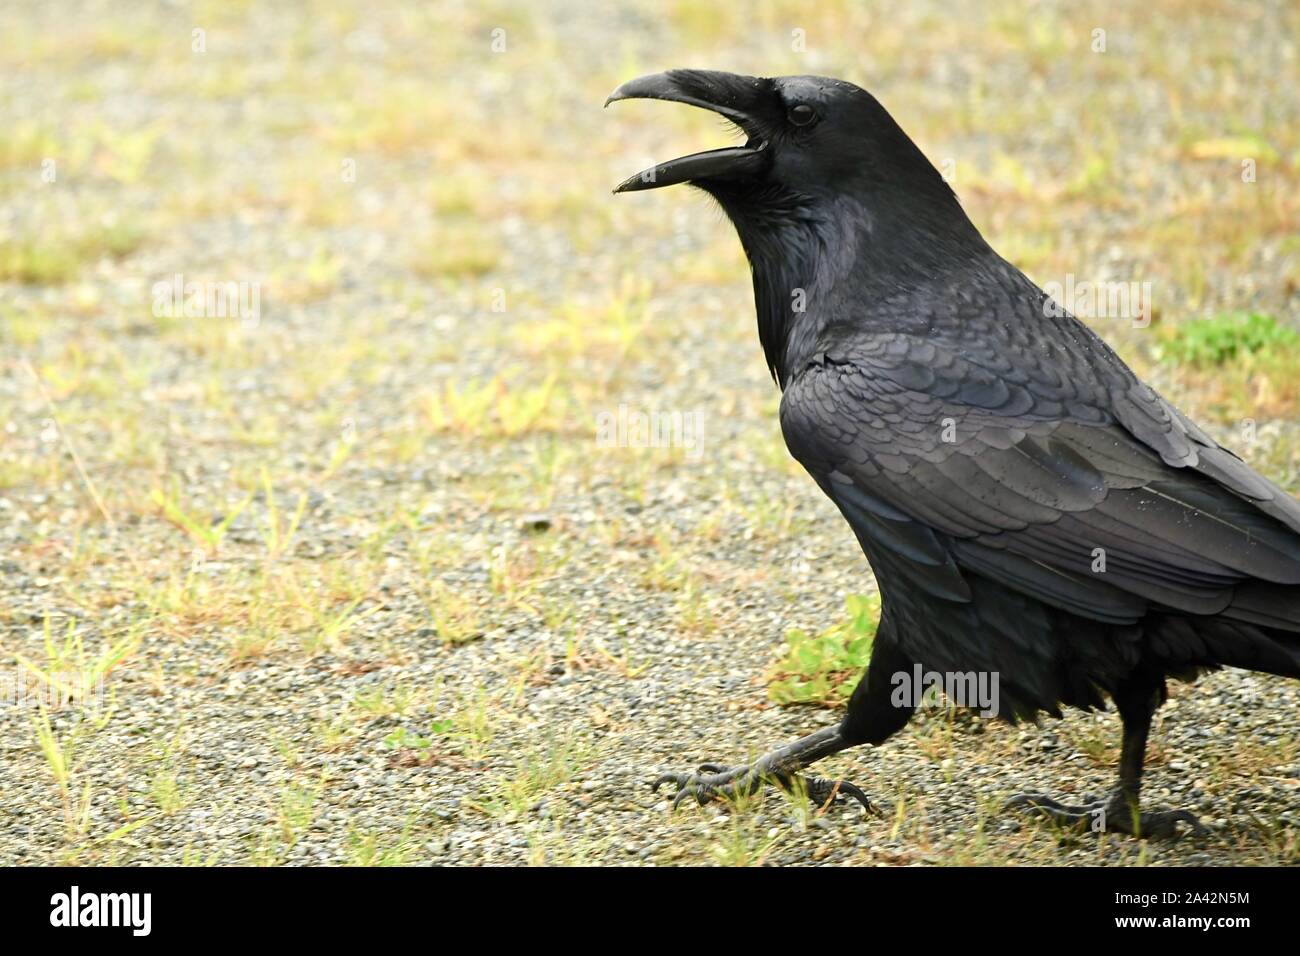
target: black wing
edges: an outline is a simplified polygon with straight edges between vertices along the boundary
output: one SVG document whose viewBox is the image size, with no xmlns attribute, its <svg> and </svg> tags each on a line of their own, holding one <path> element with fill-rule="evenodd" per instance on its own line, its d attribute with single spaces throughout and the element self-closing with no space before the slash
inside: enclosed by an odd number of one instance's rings
<svg viewBox="0 0 1300 956">
<path fill-rule="evenodd" d="M 925 339 L 900 334 L 880 336 L 820 355 L 791 382 L 782 401 L 781 419 L 787 445 L 847 517 L 874 563 L 888 566 L 888 575 L 941 602 L 970 602 L 974 577 L 993 580 L 1027 597 L 1090 621 L 1116 625 L 1136 623 L 1154 609 L 1300 633 L 1300 504 L 1221 448 L 1127 371 L 1101 387 L 1093 376 L 987 367 Z M 1269 669 L 1300 667 L 1295 649 L 1279 649 Z"/>
</svg>

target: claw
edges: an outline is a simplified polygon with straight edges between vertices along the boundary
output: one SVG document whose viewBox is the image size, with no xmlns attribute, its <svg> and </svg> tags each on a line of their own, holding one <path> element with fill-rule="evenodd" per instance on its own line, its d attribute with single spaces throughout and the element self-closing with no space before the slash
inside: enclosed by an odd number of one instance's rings
<svg viewBox="0 0 1300 956">
<path fill-rule="evenodd" d="M 832 780 L 820 777 L 805 778 L 808 797 L 824 811 L 835 801 L 836 797 L 842 794 L 858 801 L 868 812 L 874 812 L 874 808 L 867 796 L 860 788 L 846 780 Z"/>
<path fill-rule="evenodd" d="M 694 798 L 699 805 L 703 806 L 714 798 L 714 793 L 711 788 L 683 786 L 674 797 L 672 804 L 672 810 L 676 812 L 687 799 Z"/>
<path fill-rule="evenodd" d="M 658 792 L 659 788 L 666 783 L 673 783 L 680 788 L 689 780 L 689 776 L 681 773 L 665 773 L 655 780 L 652 785 L 652 792 Z"/>
<path fill-rule="evenodd" d="M 1209 832 L 1192 813 L 1184 810 L 1156 810 L 1136 812 L 1122 793 L 1080 805 L 1068 805 L 1041 794 L 1026 793 L 1014 796 L 1004 804 L 1004 809 L 1026 809 L 1069 829 L 1098 832 L 1119 832 L 1141 837 L 1173 838 L 1179 836 L 1178 823 L 1186 824 L 1197 838 L 1207 836 Z"/>
<path fill-rule="evenodd" d="M 1195 815 L 1185 810 L 1166 810 L 1164 811 L 1155 811 L 1142 814 L 1140 828 L 1142 836 L 1154 836 L 1164 838 L 1174 838 L 1178 836 L 1177 823 L 1185 823 L 1197 839 L 1209 836 L 1209 831 Z"/>
<path fill-rule="evenodd" d="M 1014 796 L 1004 803 L 1003 810 L 1020 809 L 1026 809 L 1033 810 L 1038 809 L 1046 811 L 1044 815 L 1049 815 L 1053 813 L 1064 814 L 1085 814 L 1091 809 L 1087 806 L 1075 805 L 1066 805 L 1044 794 L 1032 793 L 1022 793 Z"/>
<path fill-rule="evenodd" d="M 824 810 L 834 802 L 837 796 L 844 795 L 856 800 L 869 811 L 874 810 L 865 793 L 851 782 L 817 777 L 802 777 L 787 773 L 782 774 L 762 773 L 749 766 L 730 767 L 719 763 L 703 763 L 694 774 L 665 773 L 653 782 L 652 791 L 656 793 L 663 784 L 672 783 L 678 788 L 671 805 L 674 811 L 691 798 L 701 805 L 720 799 L 733 800 L 756 793 L 766 782 L 788 791 L 799 783 L 808 797 L 820 810 Z"/>
</svg>

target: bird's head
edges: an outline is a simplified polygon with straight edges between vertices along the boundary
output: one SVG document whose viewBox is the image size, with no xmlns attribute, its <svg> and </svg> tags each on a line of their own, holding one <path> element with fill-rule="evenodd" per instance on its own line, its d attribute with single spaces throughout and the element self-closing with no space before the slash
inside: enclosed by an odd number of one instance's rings
<svg viewBox="0 0 1300 956">
<path fill-rule="evenodd" d="M 873 96 L 854 84 L 826 77 L 806 76 L 763 78 L 701 70 L 674 70 L 633 79 L 616 89 L 606 102 L 638 98 L 674 101 L 711 110 L 735 124 L 748 139 L 743 146 L 706 151 L 663 162 L 625 180 L 614 192 L 638 191 L 687 182 L 713 194 L 731 214 L 734 206 L 787 205 L 792 199 L 806 206 L 840 196 L 905 198 L 913 206 L 931 196 L 939 201 L 956 202 L 943 178 Z"/>
<path fill-rule="evenodd" d="M 760 339 L 771 370 L 780 384 L 815 348 L 823 328 L 871 302 L 936 281 L 944 272 L 989 251 L 941 175 L 872 95 L 849 82 L 816 76 L 760 78 L 713 71 L 675 70 L 634 79 L 616 89 L 607 102 L 636 98 L 668 100 L 712 110 L 738 126 L 748 140 L 741 146 L 698 153 L 661 163 L 626 180 L 614 192 L 631 192 L 685 182 L 712 194 L 734 224 L 751 265 Z"/>
</svg>

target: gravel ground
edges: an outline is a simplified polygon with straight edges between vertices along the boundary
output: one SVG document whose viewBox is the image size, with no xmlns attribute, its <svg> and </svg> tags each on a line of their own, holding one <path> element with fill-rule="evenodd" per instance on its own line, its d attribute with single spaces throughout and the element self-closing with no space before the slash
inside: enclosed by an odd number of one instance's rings
<svg viewBox="0 0 1300 956">
<path fill-rule="evenodd" d="M 300 4 L 50 4 L 8 5 L 0 41 L 7 131 L 0 135 L 0 680 L 10 691 L 86 674 L 104 690 L 42 710 L 10 693 L 0 703 L 0 863 L 231 864 L 1277 864 L 1300 860 L 1300 691 L 1294 683 L 1235 671 L 1176 686 L 1152 737 L 1146 800 L 1194 810 L 1213 830 L 1205 841 L 1077 837 L 997 812 L 1003 798 L 1026 789 L 1079 797 L 1106 789 L 1119 751 L 1117 718 L 1093 713 L 1017 728 L 943 711 L 925 712 L 886 746 L 826 762 L 880 802 L 876 816 L 845 806 L 818 815 L 783 796 L 671 814 L 647 781 L 706 760 L 735 761 L 836 720 L 833 710 L 772 706 L 765 684 L 789 628 L 819 630 L 842 619 L 844 598 L 874 586 L 842 520 L 784 452 L 754 331 L 745 265 L 721 215 L 686 190 L 611 199 L 610 186 L 654 160 L 721 141 L 713 118 L 649 103 L 601 112 L 607 90 L 637 72 L 679 65 L 844 75 L 874 89 L 935 160 L 956 159 L 956 187 L 993 244 L 1037 278 L 1148 278 L 1159 292 L 1157 330 L 1233 308 L 1268 312 L 1294 327 L 1300 304 L 1300 142 L 1295 11 L 1282 4 L 1111 5 L 991 3 L 960 17 L 947 4 L 760 4 L 748 13 L 644 5 Z M 1300 488 L 1300 410 L 1286 387 L 1185 373 L 1158 361 L 1154 331 L 1102 320 L 1098 327 L 1151 380 L 1269 474 Z M 159 315 L 152 287 L 175 276 L 258 288 L 257 316 Z M 696 448 L 604 447 L 596 423 L 622 408 L 699 416 Z M 1241 153 L 1259 154 L 1259 179 L 1238 184 Z"/>
</svg>

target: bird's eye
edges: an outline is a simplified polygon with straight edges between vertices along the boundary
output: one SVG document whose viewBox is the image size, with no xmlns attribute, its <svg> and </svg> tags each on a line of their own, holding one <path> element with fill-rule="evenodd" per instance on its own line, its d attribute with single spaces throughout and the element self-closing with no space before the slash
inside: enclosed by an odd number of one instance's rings
<svg viewBox="0 0 1300 956">
<path fill-rule="evenodd" d="M 788 121 L 794 126 L 803 127 L 809 126 L 817 120 L 818 116 L 815 110 L 811 107 L 805 104 L 800 104 L 789 109 L 787 116 Z"/>
</svg>

